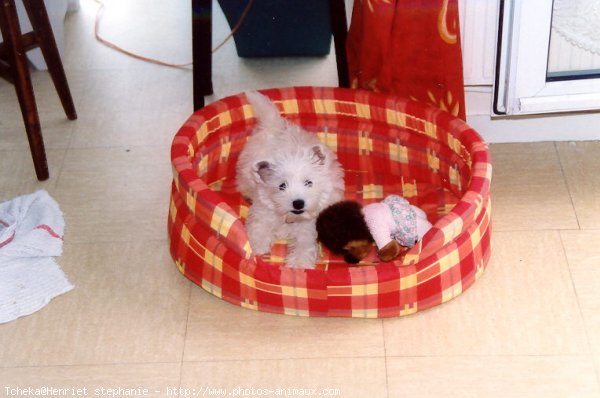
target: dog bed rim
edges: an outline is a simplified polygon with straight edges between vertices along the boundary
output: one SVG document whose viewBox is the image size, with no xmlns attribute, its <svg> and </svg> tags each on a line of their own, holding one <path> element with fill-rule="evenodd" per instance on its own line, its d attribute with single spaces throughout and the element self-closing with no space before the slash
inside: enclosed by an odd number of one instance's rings
<svg viewBox="0 0 600 398">
<path fill-rule="evenodd" d="M 489 195 L 491 175 L 491 166 L 487 145 L 475 131 L 463 121 L 436 107 L 412 100 L 364 90 L 337 88 L 293 87 L 290 90 L 330 90 L 344 97 L 349 97 L 353 102 L 367 106 L 373 98 L 379 98 L 389 103 L 389 98 L 394 98 L 394 110 L 401 104 L 418 106 L 424 109 L 426 114 L 435 119 L 438 124 L 442 121 L 445 132 L 452 135 L 451 130 L 459 131 L 461 135 L 460 143 L 471 156 L 471 180 L 465 192 L 453 208 L 445 215 L 441 217 L 418 243 L 405 254 L 401 266 L 414 264 L 429 257 L 462 234 L 465 230 L 480 214 Z M 211 189 L 194 170 L 191 159 L 190 148 L 193 138 L 200 127 L 227 109 L 226 104 L 237 100 L 243 105 L 247 103 L 244 94 L 240 93 L 219 100 L 195 112 L 178 131 L 173 141 L 171 156 L 173 167 L 173 174 L 177 189 L 181 195 L 195 197 L 197 191 Z M 258 90 L 268 97 L 274 97 L 283 89 Z M 234 214 L 233 210 L 226 205 L 227 210 Z M 366 265 L 363 267 L 375 267 L 378 265 Z M 214 201 L 219 201 L 217 192 Z M 181 155 L 185 148 L 184 156 Z M 275 98 L 274 103 L 279 101 Z M 284 265 L 279 266 L 289 268 Z"/>
</svg>

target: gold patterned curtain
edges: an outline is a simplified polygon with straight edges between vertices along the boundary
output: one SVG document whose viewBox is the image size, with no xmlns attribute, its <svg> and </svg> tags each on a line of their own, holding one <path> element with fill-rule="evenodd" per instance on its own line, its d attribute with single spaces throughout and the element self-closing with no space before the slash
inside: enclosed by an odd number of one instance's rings
<svg viewBox="0 0 600 398">
<path fill-rule="evenodd" d="M 351 83 L 353 87 L 393 93 L 397 95 L 433 104 L 464 120 L 466 116 L 465 109 L 463 72 L 458 9 L 457 0 L 355 0 L 347 47 Z"/>
</svg>

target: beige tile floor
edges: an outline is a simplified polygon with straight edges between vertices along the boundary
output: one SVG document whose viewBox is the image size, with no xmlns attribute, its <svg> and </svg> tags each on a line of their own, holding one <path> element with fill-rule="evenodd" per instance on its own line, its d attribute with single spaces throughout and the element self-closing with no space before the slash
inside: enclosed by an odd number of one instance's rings
<svg viewBox="0 0 600 398">
<path fill-rule="evenodd" d="M 209 296 L 178 273 L 168 254 L 165 225 L 170 183 L 169 146 L 174 132 L 191 112 L 191 71 L 166 69 L 126 58 L 96 43 L 91 32 L 96 5 L 89 0 L 82 0 L 82 10 L 67 17 L 64 62 L 80 117 L 75 122 L 66 121 L 46 72 L 33 73 L 52 177 L 44 183 L 36 182 L 14 91 L 8 83 L 0 83 L 0 201 L 44 188 L 58 200 L 66 217 L 65 254 L 58 261 L 76 287 L 35 314 L 0 326 L 0 398 L 11 394 L 5 387 L 85 387 L 91 396 L 97 388 L 148 388 L 151 396 L 173 396 L 173 388 L 280 388 L 338 389 L 344 397 L 600 397 L 600 169 L 599 142 L 515 144 L 492 145 L 494 218 L 493 257 L 483 278 L 454 302 L 402 319 L 371 320 L 295 318 L 258 313 L 238 308 Z M 110 0 L 102 26 L 107 37 L 133 49 L 174 62 L 187 62 L 191 57 L 188 1 Z M 299 60 L 239 60 L 230 42 L 215 57 L 215 98 L 247 89 L 289 85 L 336 85 L 334 58 Z M 215 43 L 226 34 L 225 22 L 216 10 Z"/>
</svg>

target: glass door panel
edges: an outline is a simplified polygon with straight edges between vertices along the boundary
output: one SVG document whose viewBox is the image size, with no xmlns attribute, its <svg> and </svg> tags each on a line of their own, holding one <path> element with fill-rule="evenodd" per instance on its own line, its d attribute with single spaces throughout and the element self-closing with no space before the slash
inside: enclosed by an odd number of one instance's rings
<svg viewBox="0 0 600 398">
<path fill-rule="evenodd" d="M 552 15 L 552 23 L 548 61 L 547 80 L 552 81 L 593 78 L 600 78 L 600 0 L 554 0 Z"/>
<path fill-rule="evenodd" d="M 600 0 L 500 0 L 500 16 L 498 50 L 493 110 L 496 115 L 519 115 L 564 112 L 576 112 L 600 109 Z"/>
</svg>

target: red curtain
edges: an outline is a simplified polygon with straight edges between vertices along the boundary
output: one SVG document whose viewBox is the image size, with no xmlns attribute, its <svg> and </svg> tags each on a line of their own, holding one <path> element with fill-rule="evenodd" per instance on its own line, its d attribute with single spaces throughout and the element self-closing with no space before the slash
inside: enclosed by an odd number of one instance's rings
<svg viewBox="0 0 600 398">
<path fill-rule="evenodd" d="M 347 44 L 349 69 L 352 87 L 392 93 L 416 100 L 432 103 L 460 118 L 465 119 L 464 86 L 458 8 L 457 0 L 355 0 Z"/>
</svg>

